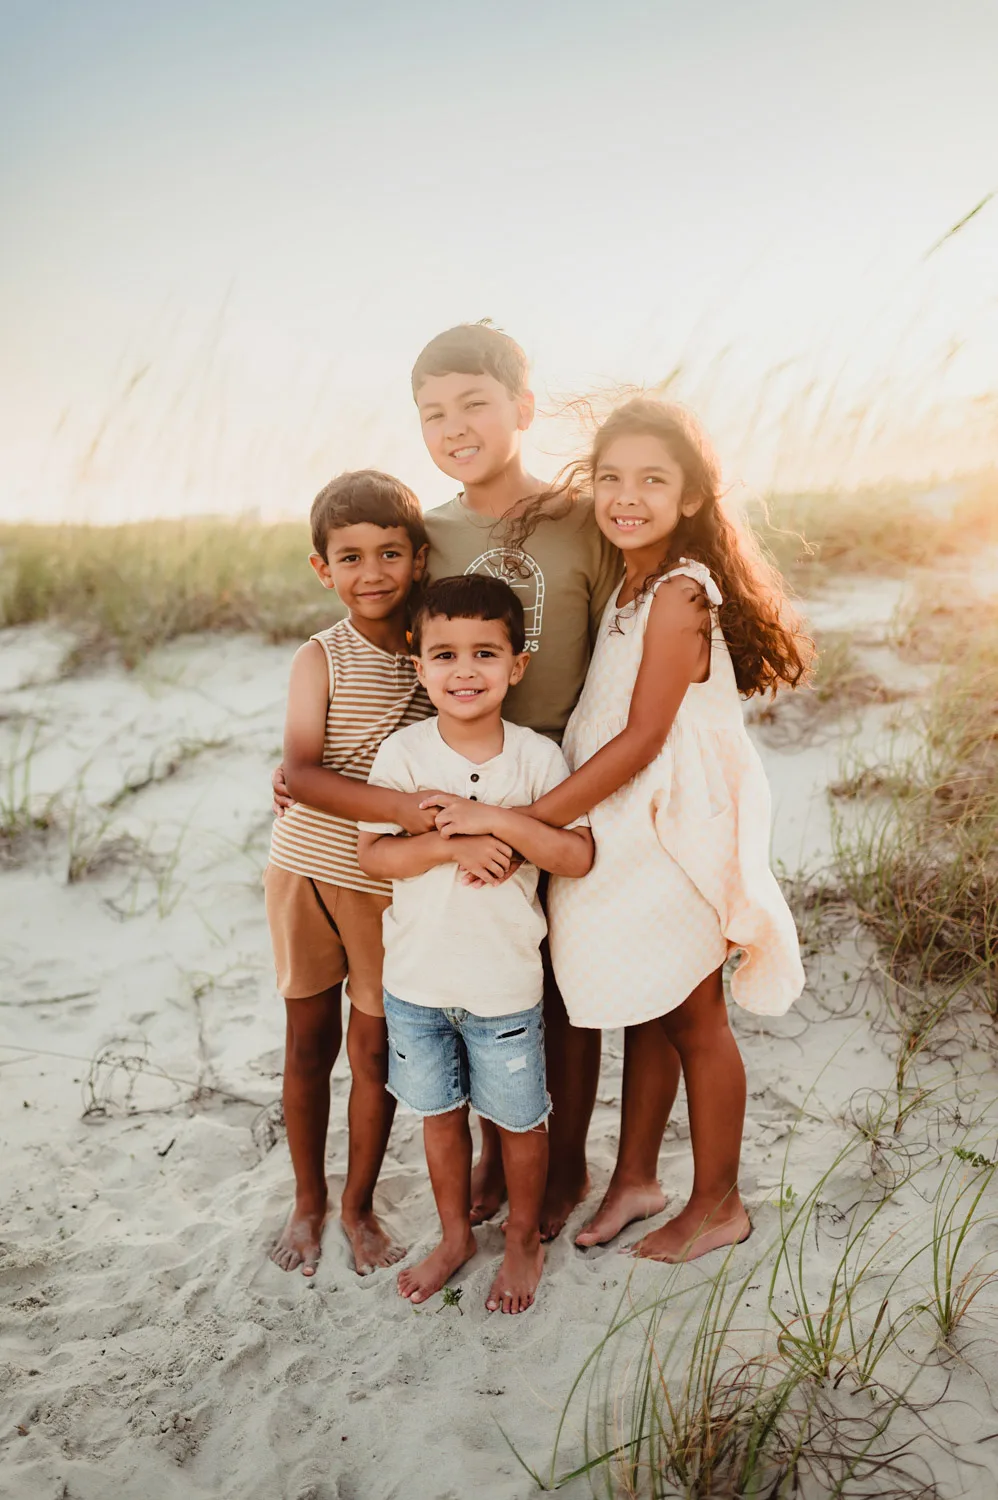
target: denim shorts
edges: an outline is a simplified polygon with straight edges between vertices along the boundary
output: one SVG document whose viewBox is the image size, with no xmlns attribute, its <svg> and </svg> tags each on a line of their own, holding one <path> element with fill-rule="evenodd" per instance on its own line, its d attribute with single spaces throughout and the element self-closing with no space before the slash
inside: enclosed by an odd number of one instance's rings
<svg viewBox="0 0 998 1500">
<path fill-rule="evenodd" d="M 543 1007 L 540 1003 L 522 1012 L 491 1018 L 480 1017 L 459 1008 L 439 1008 L 410 1004 L 384 991 L 384 1001 L 389 1040 L 389 1067 L 388 1090 L 403 1106 L 423 1116 L 441 1115 L 469 1103 L 480 1116 L 511 1132 L 525 1132 L 543 1123 L 551 1109 L 545 1078 Z"/>
</svg>

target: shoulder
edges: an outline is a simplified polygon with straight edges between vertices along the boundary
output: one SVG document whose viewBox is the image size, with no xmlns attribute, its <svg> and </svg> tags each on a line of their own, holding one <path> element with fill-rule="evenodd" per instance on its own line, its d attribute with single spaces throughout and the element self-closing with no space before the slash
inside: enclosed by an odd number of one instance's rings
<svg viewBox="0 0 998 1500">
<path fill-rule="evenodd" d="M 467 520 L 466 514 L 456 498 L 424 511 L 423 520 L 428 534 L 432 536 L 435 531 L 445 530 L 462 520 Z"/>
<path fill-rule="evenodd" d="M 292 684 L 298 683 L 306 685 L 313 681 L 320 682 L 325 690 L 329 680 L 328 650 L 320 638 L 314 636 L 297 648 L 293 658 L 291 672 Z M 322 633 L 327 636 L 330 631 Z"/>
<path fill-rule="evenodd" d="M 661 579 L 654 587 L 647 617 L 647 627 L 650 633 L 671 633 L 685 631 L 702 633 L 709 624 L 711 603 L 705 582 L 683 572 L 676 572 Z"/>
<path fill-rule="evenodd" d="M 564 759 L 561 749 L 550 737 L 528 727 L 504 720 L 505 744 L 517 757 L 521 763 L 541 768 L 560 765 Z"/>
<path fill-rule="evenodd" d="M 424 759 L 428 727 L 433 724 L 433 720 L 422 720 L 390 733 L 382 742 L 377 751 L 372 771 L 382 775 L 402 769 Z"/>
</svg>

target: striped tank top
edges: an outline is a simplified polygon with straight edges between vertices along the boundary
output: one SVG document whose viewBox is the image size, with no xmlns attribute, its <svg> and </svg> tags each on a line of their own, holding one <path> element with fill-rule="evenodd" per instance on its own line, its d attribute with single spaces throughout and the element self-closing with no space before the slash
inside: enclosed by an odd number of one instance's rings
<svg viewBox="0 0 998 1500">
<path fill-rule="evenodd" d="M 358 633 L 349 620 L 343 620 L 312 637 L 325 651 L 329 675 L 329 697 L 322 765 L 343 775 L 366 781 L 379 746 L 392 732 L 429 716 L 434 712 L 409 659 L 377 648 Z M 269 858 L 273 864 L 292 873 L 358 891 L 391 896 L 391 882 L 373 879 L 362 872 L 357 862 L 357 823 L 295 802 L 274 824 Z"/>
</svg>

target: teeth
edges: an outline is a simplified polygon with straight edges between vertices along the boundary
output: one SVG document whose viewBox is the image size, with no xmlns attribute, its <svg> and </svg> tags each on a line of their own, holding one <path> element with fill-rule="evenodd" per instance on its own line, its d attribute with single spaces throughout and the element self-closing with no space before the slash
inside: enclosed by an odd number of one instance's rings
<svg viewBox="0 0 998 1500">
<path fill-rule="evenodd" d="M 477 447 L 470 447 L 454 451 L 453 457 L 460 459 L 466 458 L 475 455 L 479 451 Z"/>
</svg>

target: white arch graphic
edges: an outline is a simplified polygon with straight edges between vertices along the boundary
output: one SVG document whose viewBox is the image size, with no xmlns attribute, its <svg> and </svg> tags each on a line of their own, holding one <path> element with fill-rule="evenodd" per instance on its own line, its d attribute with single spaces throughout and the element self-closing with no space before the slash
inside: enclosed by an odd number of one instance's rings
<svg viewBox="0 0 998 1500">
<path fill-rule="evenodd" d="M 542 629 L 545 586 L 543 573 L 534 559 L 524 552 L 500 547 L 491 549 L 479 555 L 465 570 L 466 575 L 480 573 L 501 579 L 509 585 L 520 598 L 524 609 L 527 642 L 538 642 Z"/>
</svg>

